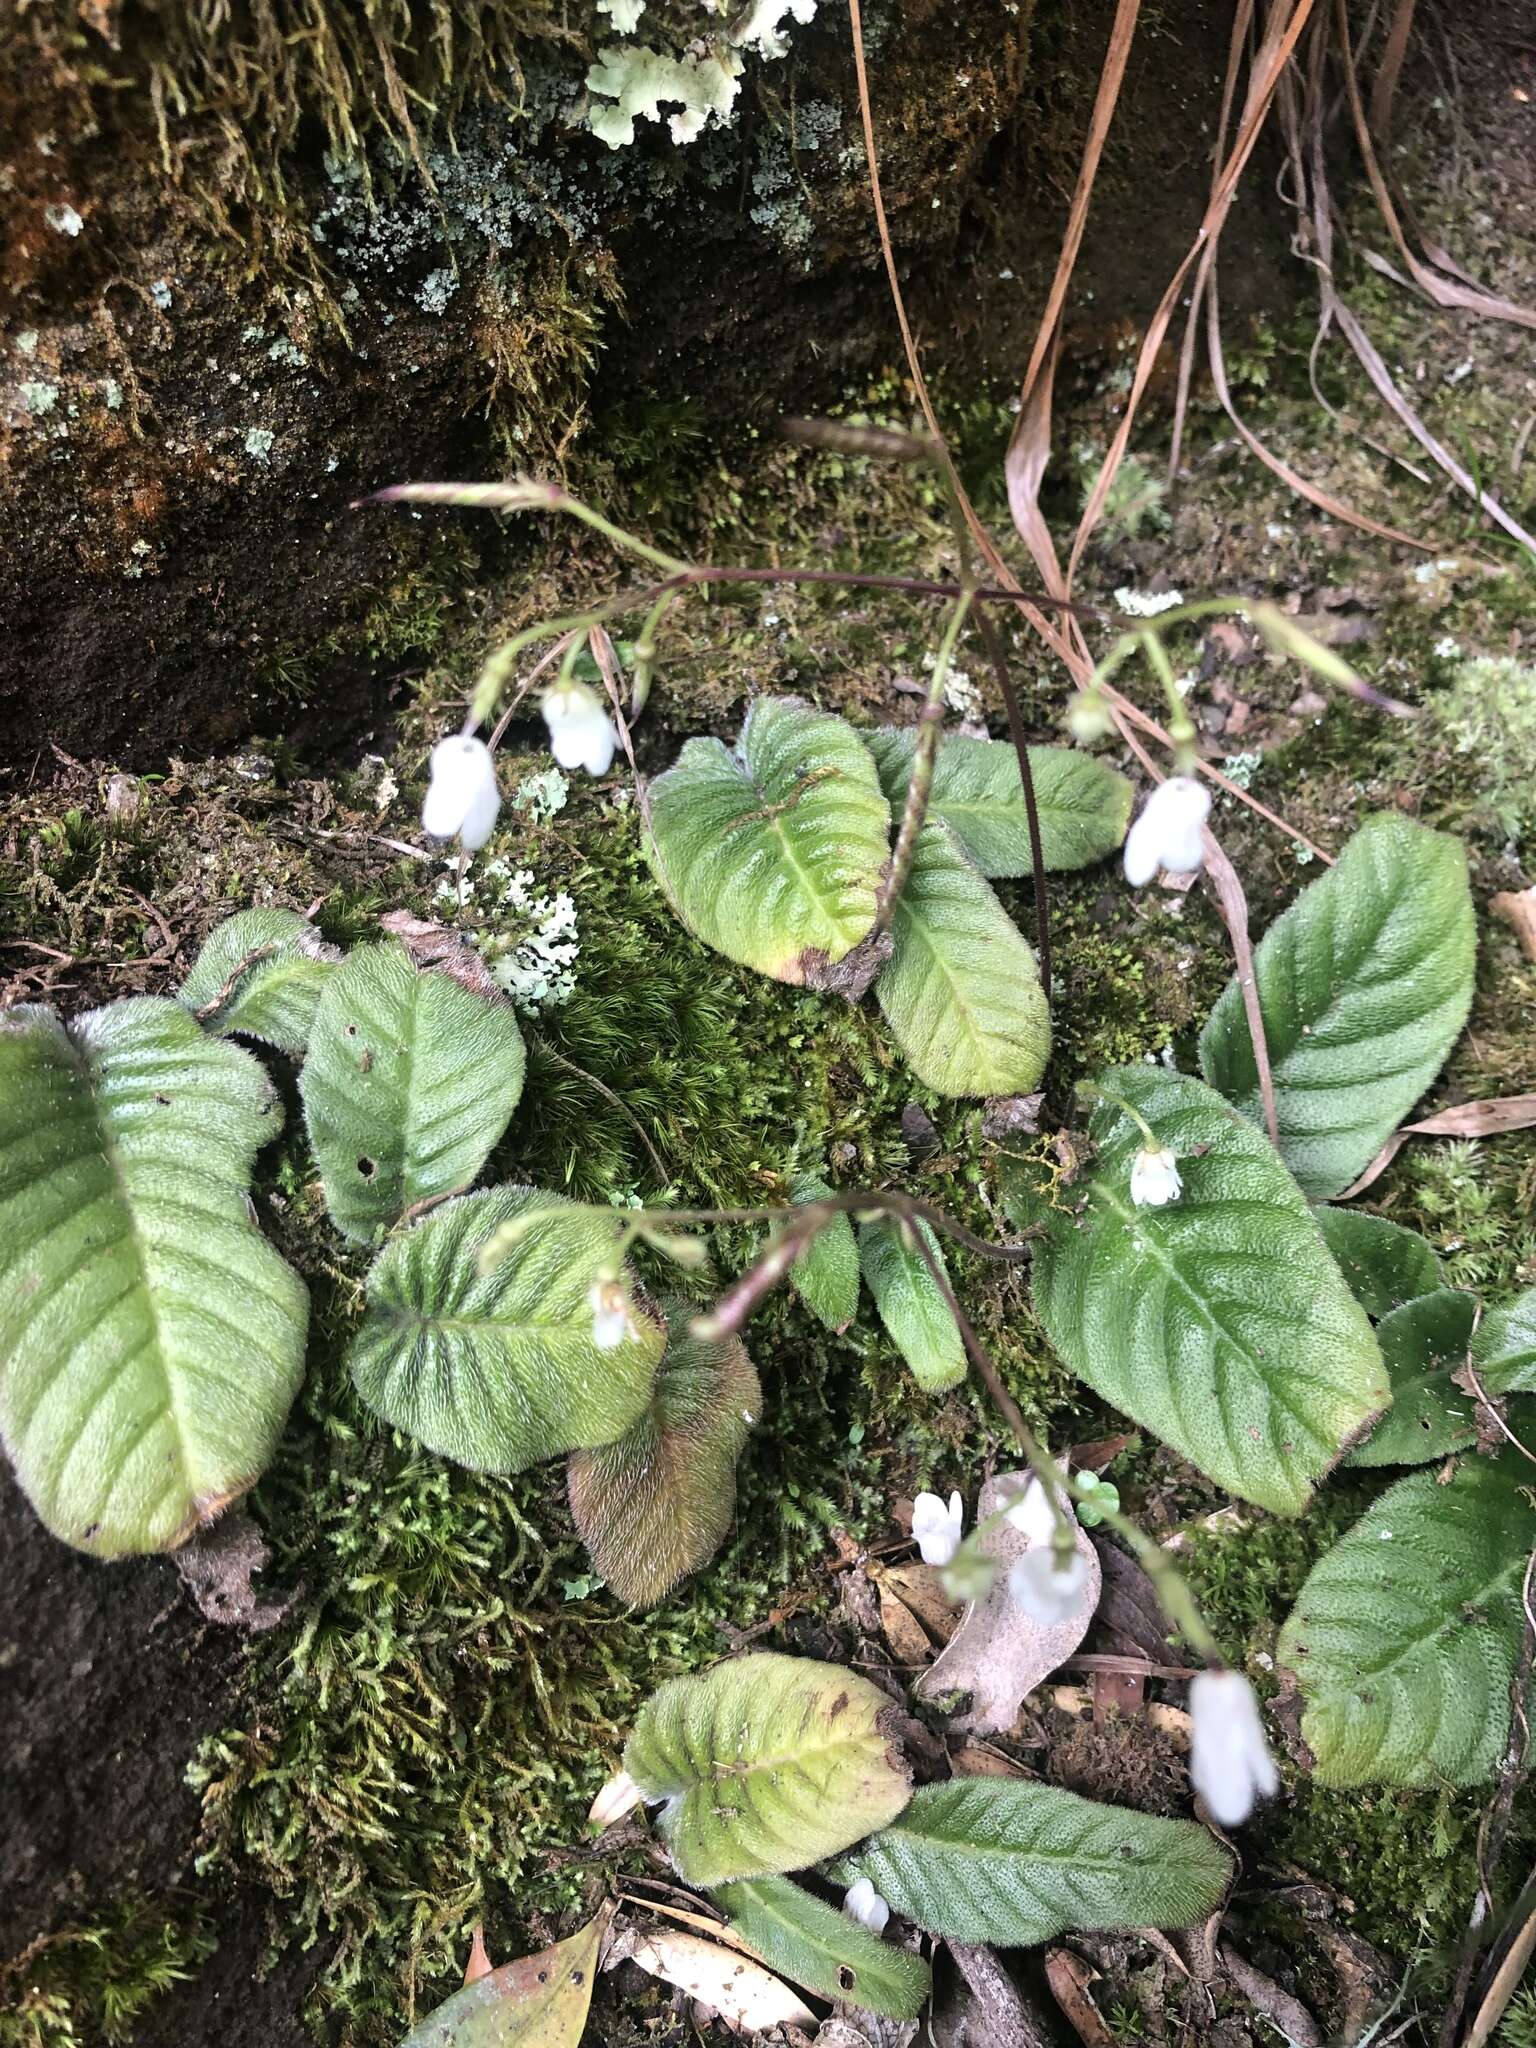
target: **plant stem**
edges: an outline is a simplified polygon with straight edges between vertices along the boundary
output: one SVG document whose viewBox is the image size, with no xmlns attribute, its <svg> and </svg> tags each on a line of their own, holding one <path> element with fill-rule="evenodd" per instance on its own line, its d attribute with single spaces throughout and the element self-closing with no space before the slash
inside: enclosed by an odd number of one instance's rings
<svg viewBox="0 0 1536 2048">
<path fill-rule="evenodd" d="M 927 695 L 919 717 L 913 760 L 900 827 L 891 861 L 878 893 L 874 932 L 889 931 L 899 899 L 909 875 L 930 800 L 941 725 L 945 714 L 944 691 L 956 642 L 972 603 L 972 591 L 965 586 L 954 603 L 935 657 Z"/>
<path fill-rule="evenodd" d="M 976 623 L 988 651 L 1004 701 L 1011 736 L 1019 766 L 1030 843 L 1038 960 L 1043 994 L 1049 1003 L 1052 986 L 1052 964 L 1041 826 L 1027 740 L 1018 699 L 1009 674 L 1001 635 L 983 603 L 975 604 Z"/>
</svg>

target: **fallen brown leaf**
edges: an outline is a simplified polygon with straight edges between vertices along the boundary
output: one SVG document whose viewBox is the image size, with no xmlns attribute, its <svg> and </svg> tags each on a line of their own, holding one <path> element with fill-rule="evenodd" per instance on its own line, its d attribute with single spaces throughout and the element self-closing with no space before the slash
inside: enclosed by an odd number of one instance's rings
<svg viewBox="0 0 1536 2048">
<path fill-rule="evenodd" d="M 1397 1130 L 1360 1176 L 1336 1201 L 1348 1201 L 1367 1189 L 1388 1166 L 1411 1135 L 1427 1135 L 1478 1138 L 1536 1126 L 1536 1093 L 1466 1103 Z"/>
<path fill-rule="evenodd" d="M 1527 959 L 1536 960 L 1536 886 L 1519 892 L 1500 892 L 1490 899 L 1489 908 L 1492 913 L 1511 926 Z"/>
<path fill-rule="evenodd" d="M 748 2035 L 787 2025 L 815 2026 L 815 2015 L 787 1984 L 741 1952 L 693 1934 L 661 1928 L 645 1932 L 629 1927 L 612 1944 L 603 1965 L 608 1970 L 625 1959 L 703 2004 L 737 2030 Z"/>
<path fill-rule="evenodd" d="M 1090 1987 L 1096 1972 L 1082 1959 L 1065 1948 L 1053 1948 L 1046 1953 L 1045 1969 L 1048 1985 L 1060 2009 L 1086 2048 L 1114 2048 L 1115 2037 L 1097 2009 Z"/>
</svg>

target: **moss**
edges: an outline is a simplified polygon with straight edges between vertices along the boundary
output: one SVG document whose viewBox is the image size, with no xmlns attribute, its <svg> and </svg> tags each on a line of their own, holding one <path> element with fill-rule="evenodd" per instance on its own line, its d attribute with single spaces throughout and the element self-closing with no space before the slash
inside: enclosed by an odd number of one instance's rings
<svg viewBox="0 0 1536 2048">
<path fill-rule="evenodd" d="M 212 1952 L 216 1943 L 208 1925 L 206 1902 L 190 1896 L 162 1899 L 130 1896 L 90 1923 L 65 1927 L 33 1943 L 23 1954 L 0 1966 L 0 2048 L 114 2048 L 131 2040 L 133 2023 L 171 1986 L 190 1977 Z"/>
</svg>

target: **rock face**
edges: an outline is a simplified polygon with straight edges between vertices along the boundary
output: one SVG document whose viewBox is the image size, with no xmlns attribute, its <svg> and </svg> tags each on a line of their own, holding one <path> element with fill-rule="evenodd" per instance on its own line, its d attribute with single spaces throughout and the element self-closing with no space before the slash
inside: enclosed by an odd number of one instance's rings
<svg viewBox="0 0 1536 2048">
<path fill-rule="evenodd" d="M 348 515 L 351 499 L 401 475 L 561 470 L 610 493 L 686 436 L 719 441 L 840 399 L 899 356 L 868 200 L 847 20 L 837 0 L 759 0 L 732 18 L 712 0 L 602 0 L 590 15 L 543 0 L 240 0 L 216 29 L 197 0 L 36 0 L 0 30 L 0 177 L 6 188 L 0 412 L 0 746 L 22 764 L 58 745 L 136 765 L 320 717 L 345 727 L 377 711 L 379 678 L 421 646 L 440 594 L 467 570 L 441 527 Z M 935 359 L 969 380 L 1018 372 L 1057 243 L 1112 6 L 1059 0 L 876 0 L 864 26 L 888 207 L 915 317 Z M 1081 274 L 1082 305 L 1099 340 L 1148 306 L 1187 244 L 1207 175 L 1201 129 L 1218 86 L 1230 12 L 1220 0 L 1176 0 L 1160 9 L 1128 87 Z"/>
</svg>

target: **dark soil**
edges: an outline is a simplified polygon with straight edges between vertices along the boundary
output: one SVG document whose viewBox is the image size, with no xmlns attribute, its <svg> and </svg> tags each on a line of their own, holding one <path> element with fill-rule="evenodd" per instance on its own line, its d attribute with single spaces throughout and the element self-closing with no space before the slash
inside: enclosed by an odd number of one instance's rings
<svg viewBox="0 0 1536 2048">
<path fill-rule="evenodd" d="M 16 1956 L 40 1937 L 89 1920 L 105 1903 L 132 1894 L 168 1896 L 192 1878 L 200 1808 L 183 1775 L 199 1739 L 222 1724 L 238 1685 L 243 1638 L 201 1622 L 168 1561 L 145 1560 L 105 1567 L 62 1546 L 42 1529 L 7 1469 L 0 1467 L 0 1833 L 0 1957 Z M 262 1908 L 237 1896 L 223 1904 L 218 1951 L 194 1979 L 161 2001 L 135 2037 L 136 2048 L 218 2041 L 226 2048 L 287 2048 L 306 2040 L 295 2018 L 314 1961 L 294 1956 L 265 1981 L 257 1975 L 265 1939 Z"/>
</svg>

